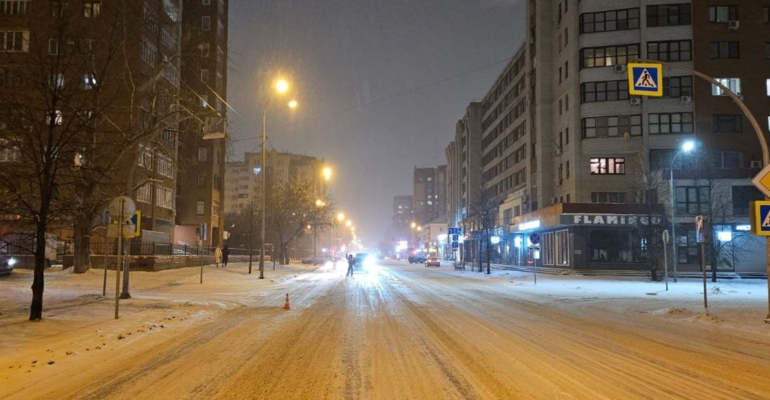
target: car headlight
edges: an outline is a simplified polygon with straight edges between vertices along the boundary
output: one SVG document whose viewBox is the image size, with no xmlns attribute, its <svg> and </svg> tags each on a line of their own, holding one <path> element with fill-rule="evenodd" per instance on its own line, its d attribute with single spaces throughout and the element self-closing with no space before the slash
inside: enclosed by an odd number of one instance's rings
<svg viewBox="0 0 770 400">
<path fill-rule="evenodd" d="M 18 261 L 14 258 L 10 258 L 8 261 L 8 265 L 10 266 L 14 266 L 17 262 Z"/>
</svg>

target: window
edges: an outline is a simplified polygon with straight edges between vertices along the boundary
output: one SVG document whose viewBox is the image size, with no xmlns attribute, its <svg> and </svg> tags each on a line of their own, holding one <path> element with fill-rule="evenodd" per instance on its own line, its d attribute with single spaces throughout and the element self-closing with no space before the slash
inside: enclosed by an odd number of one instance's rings
<svg viewBox="0 0 770 400">
<path fill-rule="evenodd" d="M 148 64 L 154 68 L 156 66 L 158 54 L 158 50 L 156 46 L 148 41 L 143 39 L 142 44 L 142 59 Z"/>
<path fill-rule="evenodd" d="M 720 23 L 738 20 L 738 6 L 711 6 L 709 9 L 709 22 L 716 22 Z"/>
<path fill-rule="evenodd" d="M 639 51 L 640 47 L 637 43 L 632 45 L 610 46 L 606 47 L 590 48 L 581 49 L 581 68 L 589 68 L 610 66 L 627 64 L 629 60 L 639 58 Z"/>
<path fill-rule="evenodd" d="M 220 209 L 219 201 L 217 200 L 213 200 L 212 203 L 212 216 L 216 217 L 219 216 L 219 207 Z"/>
<path fill-rule="evenodd" d="M 8 141 L 4 139 L 0 139 L 0 162 L 11 162 L 20 161 L 21 157 L 20 153 L 19 148 Z"/>
<path fill-rule="evenodd" d="M 718 82 L 729 89 L 736 94 L 739 95 L 741 94 L 741 89 L 740 78 L 714 78 Z M 712 96 L 726 96 L 727 94 L 721 87 L 716 85 L 712 84 Z"/>
<path fill-rule="evenodd" d="M 621 175 L 625 174 L 625 163 L 624 158 L 590 158 L 590 171 L 591 175 Z"/>
<path fill-rule="evenodd" d="M 569 179 L 570 175 L 570 162 L 568 161 L 566 161 L 565 166 L 565 179 Z"/>
<path fill-rule="evenodd" d="M 661 5 L 647 6 L 647 26 L 651 27 L 690 25 L 691 23 L 691 4 L 671 4 L 669 5 Z"/>
<path fill-rule="evenodd" d="M 28 52 L 29 36 L 29 31 L 0 31 L 0 51 L 11 52 Z"/>
<path fill-rule="evenodd" d="M 690 40 L 682 40 L 680 41 L 672 41 L 648 42 L 647 46 L 648 58 L 652 60 L 667 61 L 692 61 L 692 45 Z"/>
<path fill-rule="evenodd" d="M 714 132 L 719 133 L 723 133 L 742 132 L 742 115 L 736 114 L 731 114 L 727 115 L 712 115 L 712 128 Z"/>
<path fill-rule="evenodd" d="M 600 117 L 584 118 L 582 122 L 583 138 L 610 137 L 624 136 L 625 132 L 632 136 L 642 136 L 642 119 L 641 115 L 632 115 L 630 116 L 622 116 Z"/>
<path fill-rule="evenodd" d="M 763 7 L 763 22 L 766 24 L 770 23 L 770 7 Z"/>
<path fill-rule="evenodd" d="M 59 55 L 59 43 L 58 39 L 49 39 L 49 46 L 48 44 L 49 51 L 49 55 Z"/>
<path fill-rule="evenodd" d="M 176 51 L 177 47 L 177 34 L 169 29 L 165 27 L 162 29 L 161 40 L 162 44 L 171 50 Z"/>
<path fill-rule="evenodd" d="M 67 5 L 66 1 L 51 0 L 50 4 L 51 16 L 56 17 L 62 17 L 65 15 L 66 11 Z"/>
<path fill-rule="evenodd" d="M 203 16 L 201 22 L 201 30 L 204 31 L 209 31 L 211 26 L 211 21 L 210 16 Z"/>
<path fill-rule="evenodd" d="M 30 0 L 0 0 L 0 15 L 25 15 L 28 13 L 29 9 Z"/>
<path fill-rule="evenodd" d="M 170 188 L 162 186 L 156 186 L 156 206 L 163 208 L 174 210 L 174 203 L 173 190 Z"/>
<path fill-rule="evenodd" d="M 223 62 L 224 58 L 224 52 L 222 49 L 218 47 L 217 49 L 216 62 L 221 64 Z"/>
<path fill-rule="evenodd" d="M 622 192 L 591 192 L 591 203 L 626 203 L 626 193 Z"/>
<path fill-rule="evenodd" d="M 742 168 L 742 153 L 737 151 L 718 151 L 711 153 L 710 162 L 710 166 L 715 169 L 727 169 Z"/>
<path fill-rule="evenodd" d="M 749 206 L 750 202 L 764 200 L 764 196 L 755 186 L 734 186 L 731 188 L 732 194 L 732 206 L 733 216 L 749 216 Z"/>
<path fill-rule="evenodd" d="M 685 96 L 693 96 L 693 78 L 690 76 L 684 76 L 680 77 L 663 78 L 663 97 L 673 98 Z"/>
<path fill-rule="evenodd" d="M 85 74 L 83 77 L 83 89 L 86 90 L 90 90 L 97 84 L 97 80 L 96 77 L 92 74 Z"/>
<path fill-rule="evenodd" d="M 543 265 L 569 266 L 569 230 L 562 230 L 554 232 L 544 233 L 542 241 L 543 251 Z"/>
<path fill-rule="evenodd" d="M 218 34 L 220 37 L 224 37 L 226 32 L 224 26 L 221 21 L 218 21 Z"/>
<path fill-rule="evenodd" d="M 207 159 L 207 148 L 199 148 L 198 153 L 198 161 L 201 162 L 205 162 Z"/>
<path fill-rule="evenodd" d="M 63 122 L 63 115 L 61 110 L 54 110 L 56 111 L 52 111 L 46 112 L 46 124 L 49 125 L 53 122 L 56 126 L 61 126 Z"/>
<path fill-rule="evenodd" d="M 710 196 L 709 186 L 680 186 L 675 188 L 676 204 L 676 213 L 679 215 L 690 215 L 707 214 L 709 210 Z"/>
<path fill-rule="evenodd" d="M 218 0 L 218 11 L 220 14 L 224 14 L 225 4 L 224 5 L 224 0 Z"/>
<path fill-rule="evenodd" d="M 206 94 L 202 94 L 204 95 L 200 95 L 201 101 L 201 107 L 205 109 L 206 107 L 207 109 L 209 104 L 208 101 L 208 95 Z"/>
<path fill-rule="evenodd" d="M 209 70 L 207 69 L 202 69 L 201 72 L 201 81 L 205 83 L 208 83 L 209 79 Z"/>
<path fill-rule="evenodd" d="M 152 183 L 146 183 L 140 187 L 136 192 L 136 197 L 137 201 L 145 203 L 151 204 L 152 198 L 151 200 L 152 190 Z"/>
<path fill-rule="evenodd" d="M 649 134 L 692 133 L 694 132 L 693 113 L 658 113 L 660 114 L 651 113 L 649 116 Z"/>
<path fill-rule="evenodd" d="M 199 47 L 201 51 L 201 57 L 204 58 L 208 58 L 210 55 L 210 44 L 208 43 L 201 43 L 199 46 Z"/>
<path fill-rule="evenodd" d="M 163 0 L 163 4 L 164 10 L 168 16 L 173 22 L 177 22 L 179 16 L 179 12 L 177 4 L 176 5 L 177 0 Z"/>
<path fill-rule="evenodd" d="M 710 55 L 711 59 L 736 59 L 740 58 L 739 51 L 739 42 L 733 41 L 722 41 L 718 42 L 710 42 Z"/>
<path fill-rule="evenodd" d="M 222 89 L 223 83 L 223 77 L 221 73 L 219 72 L 218 71 L 216 75 L 215 86 L 216 90 L 218 90 Z"/>
<path fill-rule="evenodd" d="M 203 201 L 198 201 L 196 205 L 196 214 L 199 215 L 204 215 L 205 213 L 205 202 Z"/>
<path fill-rule="evenodd" d="M 565 111 L 568 111 L 569 109 L 569 94 L 565 94 L 564 100 L 565 106 Z"/>
<path fill-rule="evenodd" d="M 171 83 L 176 87 L 179 87 L 180 83 L 180 79 L 179 70 L 174 64 L 170 63 L 165 63 L 163 70 L 163 76 Z"/>
<path fill-rule="evenodd" d="M 149 8 L 146 3 L 143 9 L 143 22 L 145 26 L 151 32 L 156 34 L 159 32 L 159 28 L 158 17 L 156 13 L 153 9 Z"/>
<path fill-rule="evenodd" d="M 173 162 L 170 158 L 163 156 L 158 156 L 158 168 L 157 170 L 159 174 L 166 177 L 173 178 L 174 174 Z"/>
<path fill-rule="evenodd" d="M 581 99 L 583 103 L 625 100 L 629 99 L 628 86 L 628 80 L 619 80 L 621 81 L 588 82 L 581 85 Z"/>
<path fill-rule="evenodd" d="M 200 188 L 205 188 L 206 186 L 207 179 L 205 174 L 200 174 L 202 175 L 198 175 L 197 180 L 197 187 Z M 245 185 L 245 189 L 248 189 L 248 185 Z"/>
<path fill-rule="evenodd" d="M 770 96 L 770 79 L 767 79 L 766 82 L 766 92 L 767 96 Z"/>
<path fill-rule="evenodd" d="M 585 13 L 580 15 L 580 33 L 604 32 L 635 29 L 639 28 L 639 8 L 632 8 L 630 9 L 617 10 L 593 13 Z"/>
<path fill-rule="evenodd" d="M 83 4 L 83 16 L 86 18 L 94 18 L 99 16 L 101 11 L 101 5 L 99 1 L 85 1 Z"/>
</svg>

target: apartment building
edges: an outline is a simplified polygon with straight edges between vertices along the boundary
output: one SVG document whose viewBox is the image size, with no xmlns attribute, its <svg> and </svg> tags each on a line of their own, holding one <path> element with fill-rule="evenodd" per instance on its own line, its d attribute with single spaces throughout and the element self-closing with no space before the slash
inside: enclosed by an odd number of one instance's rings
<svg viewBox="0 0 770 400">
<path fill-rule="evenodd" d="M 411 222 L 413 222 L 413 196 L 405 196 L 395 196 L 393 200 L 393 212 L 391 226 L 391 236 L 394 242 L 408 241 L 410 237 Z"/>
<path fill-rule="evenodd" d="M 180 137 L 179 150 L 180 164 L 184 166 L 179 171 L 176 223 L 178 232 L 185 231 L 187 237 L 195 231 L 204 245 L 213 246 L 222 245 L 224 237 L 224 208 L 228 198 L 224 191 L 226 144 L 226 125 L 228 22 L 229 0 L 185 1 L 182 22 L 182 79 L 189 103 L 188 107 L 197 109 L 198 117 L 183 124 L 185 134 Z M 224 134 L 214 139 L 207 138 L 219 133 Z"/>
<path fill-rule="evenodd" d="M 715 228 L 722 238 L 745 236 L 748 201 L 759 197 L 748 180 L 760 165 L 757 138 L 738 106 L 716 86 L 693 75 L 693 69 L 715 78 L 738 93 L 759 118 L 767 134 L 770 85 L 768 78 L 768 4 L 752 1 L 625 0 L 609 2 L 601 0 L 527 1 L 527 39 L 483 99 L 482 144 L 483 198 L 499 205 L 495 231 L 509 233 L 506 240 L 495 248 L 495 257 L 502 262 L 529 263 L 528 238 L 535 231 L 543 237 L 542 265 L 572 268 L 603 268 L 644 269 L 661 264 L 645 245 L 671 224 L 673 199 L 677 215 L 677 247 L 683 269 L 694 269 L 698 253 L 694 243 L 693 216 L 713 209 L 717 196 L 730 206 Z M 663 98 L 630 96 L 628 88 L 626 63 L 639 59 L 673 63 L 664 68 Z M 743 253 L 756 254 L 742 260 L 732 254 L 716 261 L 720 270 L 756 270 L 756 255 L 764 249 L 751 249 Z M 447 151 L 450 168 L 449 189 L 453 194 L 452 163 L 457 157 L 456 144 L 450 144 Z M 697 151 L 690 155 L 680 151 L 683 142 L 697 141 Z M 673 167 L 675 193 L 668 190 Z"/>
<path fill-rule="evenodd" d="M 158 241 L 168 241 L 173 234 L 174 225 L 177 158 L 178 112 L 175 105 L 180 93 L 180 70 L 181 0 L 135 2 L 128 4 L 84 0 L 75 4 L 59 1 L 46 2 L 25 0 L 0 2 L 0 51 L 3 58 L 0 85 L 5 101 L 14 101 L 27 107 L 44 107 L 29 114 L 40 115 L 40 119 L 25 122 L 30 128 L 55 125 L 49 132 L 59 139 L 58 156 L 74 159 L 73 170 L 90 173 L 88 180 L 73 176 L 79 183 L 83 213 L 101 209 L 108 198 L 127 192 L 132 196 L 142 217 L 142 235 L 151 236 Z M 35 164 L 34 160 L 19 158 L 20 165 L 29 167 Z M 13 117 L 4 120 L 4 127 L 14 126 Z M 45 109 L 45 104 L 57 104 L 57 109 Z M 129 77 L 134 85 L 129 88 L 125 84 Z M 27 101 L 16 96 L 28 96 Z M 113 51 L 121 46 L 122 52 Z M 99 204 L 86 204 L 89 200 Z"/>
<path fill-rule="evenodd" d="M 441 205 L 444 200 L 446 189 L 446 165 L 434 168 L 415 168 L 413 175 L 413 208 L 412 206 L 414 221 L 419 225 L 423 225 L 445 215 L 438 212 L 442 209 Z"/>
<path fill-rule="evenodd" d="M 261 201 L 261 152 L 245 153 L 243 161 L 226 163 L 224 190 L 225 202 L 224 213 L 229 214 L 243 212 L 252 204 L 258 208 Z M 326 164 L 324 160 L 311 156 L 283 153 L 274 149 L 266 152 L 267 172 L 267 182 L 268 186 L 285 182 L 300 182 L 309 184 L 313 189 L 315 196 L 322 199 L 327 196 L 327 184 L 323 176 L 323 170 Z"/>
<path fill-rule="evenodd" d="M 445 185 L 447 222 L 449 227 L 458 227 L 471 214 L 473 209 L 477 207 L 481 197 L 482 174 L 481 169 L 481 137 L 482 115 L 480 102 L 471 102 L 468 106 L 462 119 L 457 121 L 455 131 L 455 139 L 445 148 L 446 164 L 446 181 Z"/>
</svg>

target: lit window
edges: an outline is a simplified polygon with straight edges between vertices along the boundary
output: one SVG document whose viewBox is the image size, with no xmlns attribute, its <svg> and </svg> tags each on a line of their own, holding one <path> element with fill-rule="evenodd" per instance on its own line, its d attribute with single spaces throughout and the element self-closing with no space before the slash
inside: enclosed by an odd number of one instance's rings
<svg viewBox="0 0 770 400">
<path fill-rule="evenodd" d="M 204 215 L 205 213 L 205 202 L 203 201 L 198 201 L 196 207 L 196 214 L 199 215 Z"/>
<path fill-rule="evenodd" d="M 590 173 L 593 175 L 604 175 L 625 174 L 625 163 L 624 158 L 590 158 Z"/>
<path fill-rule="evenodd" d="M 740 78 L 715 78 L 715 80 L 728 88 L 736 94 L 741 95 L 741 89 Z M 726 96 L 727 94 L 722 88 L 716 85 L 712 84 L 712 96 Z"/>
</svg>

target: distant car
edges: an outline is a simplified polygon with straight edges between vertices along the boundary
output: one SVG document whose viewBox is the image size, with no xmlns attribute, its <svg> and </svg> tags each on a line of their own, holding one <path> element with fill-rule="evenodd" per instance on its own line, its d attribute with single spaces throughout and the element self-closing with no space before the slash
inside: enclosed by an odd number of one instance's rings
<svg viewBox="0 0 770 400">
<path fill-rule="evenodd" d="M 425 261 L 424 260 L 425 267 L 435 266 L 436 267 L 440 267 L 440 259 L 436 254 L 432 254 L 427 257 Z"/>
<path fill-rule="evenodd" d="M 371 258 L 368 253 L 357 253 L 354 258 L 355 262 L 355 267 L 360 269 L 364 269 L 368 268 L 371 264 L 373 260 Z"/>
<path fill-rule="evenodd" d="M 0 255 L 0 276 L 5 275 L 9 275 L 12 271 L 16 262 L 17 262 L 15 258 L 5 255 Z"/>
<path fill-rule="evenodd" d="M 411 264 L 416 264 L 425 263 L 426 259 L 427 259 L 427 255 L 423 253 L 416 253 L 414 254 L 409 256 L 407 261 Z"/>
</svg>

